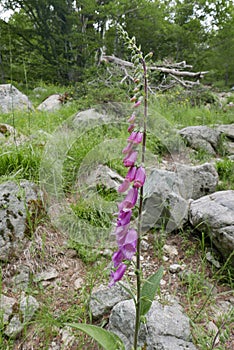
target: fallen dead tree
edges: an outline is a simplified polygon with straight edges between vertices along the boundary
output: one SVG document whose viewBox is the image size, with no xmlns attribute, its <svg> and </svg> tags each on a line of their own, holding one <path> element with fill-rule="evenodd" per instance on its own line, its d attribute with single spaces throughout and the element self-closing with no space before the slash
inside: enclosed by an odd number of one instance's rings
<svg viewBox="0 0 234 350">
<path fill-rule="evenodd" d="M 158 85 L 151 87 L 151 89 L 166 90 L 171 88 L 177 84 L 179 84 L 186 88 L 191 88 L 196 85 L 200 85 L 200 81 L 208 71 L 192 72 L 187 69 L 192 69 L 192 66 L 186 64 L 186 61 L 175 63 L 171 63 L 165 60 L 162 64 L 158 65 L 148 66 L 148 69 L 152 71 L 157 71 L 161 74 L 161 78 Z M 132 73 L 134 69 L 134 64 L 131 62 L 123 60 L 113 55 L 109 56 L 104 54 L 101 58 L 101 62 L 105 62 L 107 63 L 114 64 L 122 70 L 124 76 L 121 80 L 121 83 L 128 79 L 133 80 Z M 191 80 L 186 80 L 183 78 L 196 79 L 195 81 Z M 109 71 L 112 76 L 113 72 Z"/>
</svg>

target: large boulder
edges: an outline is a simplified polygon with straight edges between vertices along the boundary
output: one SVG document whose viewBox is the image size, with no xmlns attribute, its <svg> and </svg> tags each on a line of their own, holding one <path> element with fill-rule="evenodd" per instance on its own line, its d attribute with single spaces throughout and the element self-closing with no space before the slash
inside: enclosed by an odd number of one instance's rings
<svg viewBox="0 0 234 350">
<path fill-rule="evenodd" d="M 226 259 L 234 250 L 234 190 L 229 190 L 227 191 L 222 191 L 214 193 L 210 195 L 205 196 L 192 202 L 190 206 L 189 217 L 190 223 L 198 230 L 202 232 L 207 232 L 211 240 L 216 247 L 222 254 Z M 234 265 L 234 256 L 231 261 Z"/>
<path fill-rule="evenodd" d="M 30 234 L 29 229 L 28 221 L 30 214 L 36 215 L 37 206 L 41 205 L 38 196 L 38 192 L 35 184 L 28 181 L 24 181 L 19 184 L 10 181 L 0 184 L 0 260 L 7 261 L 12 256 L 18 255 L 26 242 L 26 234 Z"/>
<path fill-rule="evenodd" d="M 144 198 L 142 224 L 143 231 L 146 231 L 152 228 L 159 228 L 164 227 L 165 232 L 170 232 L 178 228 L 181 228 L 188 218 L 189 199 L 196 199 L 215 191 L 218 180 L 218 175 L 213 165 L 206 163 L 202 165 L 196 166 L 177 165 L 177 172 L 155 169 L 147 176 L 146 182 L 144 188 Z"/>
<path fill-rule="evenodd" d="M 206 126 L 191 126 L 183 129 L 178 132 L 181 136 L 190 147 L 196 150 L 203 150 L 211 154 L 211 155 L 215 155 L 218 151 L 221 141 L 221 132 L 213 129 Z"/>
<path fill-rule="evenodd" d="M 10 84 L 3 84 L 1 85 L 0 86 L 0 111 L 3 113 L 9 113 L 13 111 L 11 110 L 22 110 L 33 109 L 32 103 L 30 101 L 26 95 L 20 92 L 17 88 Z"/>
<path fill-rule="evenodd" d="M 183 313 L 181 308 L 178 304 L 168 305 L 162 305 L 158 302 L 154 301 L 150 310 L 146 316 L 146 322 L 141 327 L 138 340 L 140 347 L 146 345 L 146 350 L 153 350 L 157 349 L 164 350 L 194 350 L 196 349 L 194 345 L 191 341 L 191 336 L 188 316 Z M 133 300 L 127 300 L 117 304 L 112 310 L 109 321 L 109 329 L 120 337 L 123 341 L 127 350 L 132 349 L 134 336 L 135 314 L 135 306 Z"/>
<path fill-rule="evenodd" d="M 61 95 L 59 94 L 53 94 L 44 100 L 37 108 L 39 111 L 43 111 L 52 112 L 58 110 L 62 105 Z"/>
<path fill-rule="evenodd" d="M 165 231 L 169 232 L 179 227 L 182 227 L 187 220 L 188 216 L 188 202 L 181 196 L 180 189 L 183 190 L 176 173 L 163 170 L 154 169 L 147 178 L 144 187 L 144 201 L 143 205 L 142 228 L 143 231 L 147 231 L 152 228 L 159 228 L 164 227 Z"/>
<path fill-rule="evenodd" d="M 197 199 L 205 195 L 215 192 L 218 184 L 219 179 L 217 171 L 213 164 L 209 163 L 205 163 L 200 165 L 195 166 L 181 165 L 177 165 L 178 174 L 183 184 L 183 189 L 182 196 L 186 199 Z"/>
</svg>

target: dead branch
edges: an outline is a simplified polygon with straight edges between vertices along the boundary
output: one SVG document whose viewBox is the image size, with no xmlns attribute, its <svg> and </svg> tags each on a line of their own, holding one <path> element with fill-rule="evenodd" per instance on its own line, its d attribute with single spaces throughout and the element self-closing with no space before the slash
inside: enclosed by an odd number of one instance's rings
<svg viewBox="0 0 234 350">
<path fill-rule="evenodd" d="M 167 63 L 166 62 L 166 67 L 161 65 L 160 66 L 154 65 L 156 66 L 149 66 L 148 69 L 154 71 L 156 70 L 160 72 L 168 74 L 172 74 L 174 76 L 180 76 L 182 77 L 187 76 L 192 78 L 196 77 L 199 78 L 203 78 L 206 73 L 207 75 L 208 71 L 194 72 L 184 71 L 177 69 L 180 68 L 192 68 L 192 66 L 188 65 L 187 65 L 185 61 L 183 61 L 178 63 L 172 64 L 170 64 L 170 67 L 178 67 L 176 68 L 168 68 L 169 64 Z M 111 56 L 105 55 L 103 56 L 102 56 L 101 60 L 110 63 L 114 63 L 120 66 L 128 68 L 133 68 L 134 64 L 128 61 L 123 60 L 113 55 Z"/>
<path fill-rule="evenodd" d="M 199 85 L 200 83 L 199 81 L 193 82 L 194 81 L 183 80 L 179 79 L 179 78 L 172 74 L 168 74 L 181 85 L 186 88 L 190 88 L 195 85 Z"/>
</svg>

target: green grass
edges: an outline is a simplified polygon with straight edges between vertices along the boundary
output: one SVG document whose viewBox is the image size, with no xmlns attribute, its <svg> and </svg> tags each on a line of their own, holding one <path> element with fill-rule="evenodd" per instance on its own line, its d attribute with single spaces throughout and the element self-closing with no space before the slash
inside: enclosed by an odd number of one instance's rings
<svg viewBox="0 0 234 350">
<path fill-rule="evenodd" d="M 216 163 L 216 167 L 219 177 L 220 182 L 218 185 L 218 190 L 226 190 L 231 189 L 229 190 L 234 190 L 234 161 L 228 158 L 224 158 L 224 159 L 217 162 Z"/>
<path fill-rule="evenodd" d="M 152 110 L 159 113 L 170 122 L 172 126 L 181 129 L 188 126 L 203 125 L 212 126 L 216 124 L 229 124 L 234 122 L 234 113 L 232 109 L 222 109 L 219 105 L 215 104 L 211 104 L 208 106 L 203 104 L 197 105 L 192 106 L 190 99 L 183 98 L 180 102 L 180 91 L 170 94 L 166 95 L 163 94 L 152 98 Z"/>
</svg>

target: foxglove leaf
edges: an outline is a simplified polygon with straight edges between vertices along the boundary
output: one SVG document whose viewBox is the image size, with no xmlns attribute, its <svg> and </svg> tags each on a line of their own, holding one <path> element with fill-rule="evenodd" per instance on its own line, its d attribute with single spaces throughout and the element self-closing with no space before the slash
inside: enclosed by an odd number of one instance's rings
<svg viewBox="0 0 234 350">
<path fill-rule="evenodd" d="M 153 301 L 155 297 L 155 295 L 160 284 L 160 281 L 163 275 L 163 267 L 160 267 L 156 273 L 152 275 L 147 279 L 142 287 L 141 294 L 140 314 L 140 316 L 144 316 L 149 311 Z"/>
<path fill-rule="evenodd" d="M 79 330 L 85 333 L 91 337 L 96 341 L 98 342 L 98 344 L 102 346 L 104 350 L 125 350 L 125 347 L 121 339 L 115 334 L 97 326 L 86 324 L 81 324 L 77 323 L 79 324 L 67 324 L 67 326 L 78 329 Z"/>
</svg>

